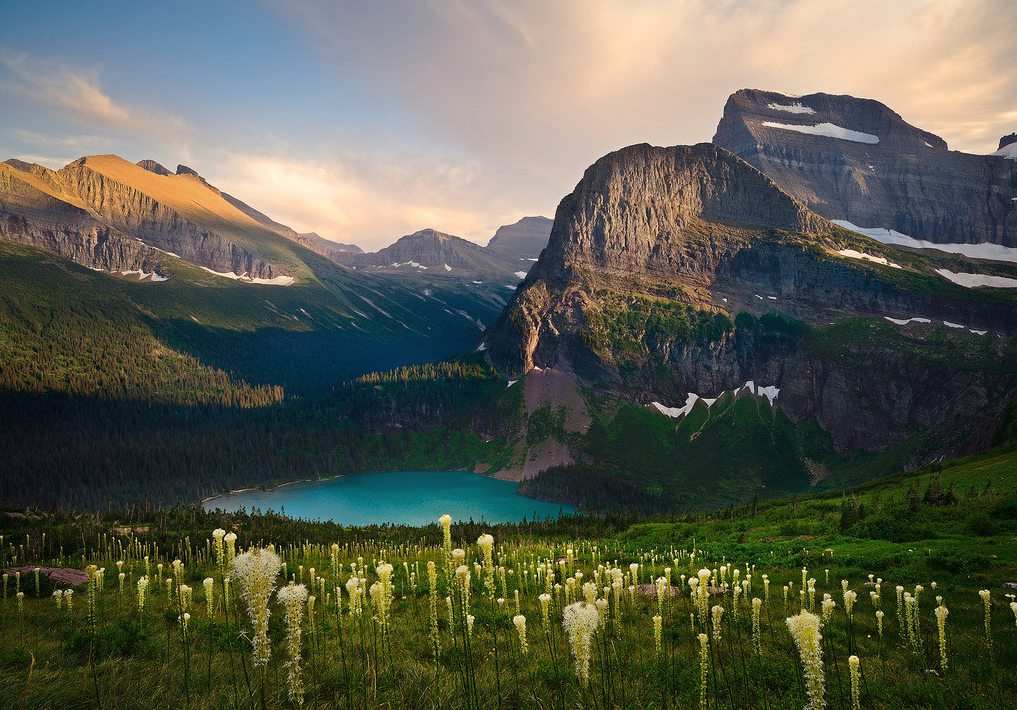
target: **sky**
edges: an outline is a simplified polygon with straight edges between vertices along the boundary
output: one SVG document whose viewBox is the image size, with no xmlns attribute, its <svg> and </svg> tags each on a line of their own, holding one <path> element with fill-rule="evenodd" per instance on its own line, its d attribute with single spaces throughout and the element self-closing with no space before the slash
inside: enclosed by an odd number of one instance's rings
<svg viewBox="0 0 1017 710">
<path fill-rule="evenodd" d="M 15 157 L 57 168 L 83 155 L 114 153 L 134 162 L 149 157 L 171 168 L 187 164 L 215 185 L 285 224 L 372 251 L 427 226 L 485 244 L 497 228 L 527 215 L 549 215 L 599 156 L 633 143 L 689 144 L 711 140 L 728 95 L 741 88 L 770 89 L 798 95 L 820 91 L 878 99 L 915 125 L 946 138 L 951 148 L 979 154 L 995 151 L 1000 136 L 1017 130 L 1017 4 L 1010 0 L 429 0 L 253 0 L 186 2 L 0 0 L 0 159 Z"/>
</svg>

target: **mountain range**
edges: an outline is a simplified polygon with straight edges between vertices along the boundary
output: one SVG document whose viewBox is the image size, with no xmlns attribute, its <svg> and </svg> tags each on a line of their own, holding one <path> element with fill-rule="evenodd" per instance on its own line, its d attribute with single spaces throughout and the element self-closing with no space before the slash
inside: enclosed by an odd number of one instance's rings
<svg viewBox="0 0 1017 710">
<path fill-rule="evenodd" d="M 712 144 L 665 147 L 633 145 L 598 159 L 559 205 L 553 221 L 533 216 L 499 229 L 486 247 L 429 228 L 371 254 L 287 228 L 181 166 L 174 173 L 148 160 L 135 165 L 114 156 L 89 156 L 56 171 L 14 160 L 0 166 L 0 233 L 4 289 L 0 289 L 0 383 L 6 391 L 95 397 L 108 388 L 142 399 L 163 396 L 149 373 L 168 370 L 176 402 L 292 408 L 279 419 L 293 451 L 332 446 L 304 465 L 318 475 L 405 461 L 461 466 L 519 481 L 527 494 L 601 507 L 629 504 L 667 510 L 846 484 L 1014 440 L 1017 428 L 1017 264 L 970 257 L 981 248 L 1006 257 L 1015 246 L 1017 172 L 1007 136 L 992 157 L 960 154 L 875 101 L 822 94 L 796 97 L 744 89 L 731 95 Z M 111 330 L 106 322 L 131 334 L 125 353 L 111 357 L 81 344 Z M 250 475 L 222 469 L 220 485 L 251 485 Z M 420 370 L 405 366 L 459 355 L 452 365 Z M 292 394 L 320 402 L 297 410 Z M 35 423 L 21 422 L 26 438 L 38 437 Z M 281 481 L 265 469 L 254 480 Z"/>
</svg>

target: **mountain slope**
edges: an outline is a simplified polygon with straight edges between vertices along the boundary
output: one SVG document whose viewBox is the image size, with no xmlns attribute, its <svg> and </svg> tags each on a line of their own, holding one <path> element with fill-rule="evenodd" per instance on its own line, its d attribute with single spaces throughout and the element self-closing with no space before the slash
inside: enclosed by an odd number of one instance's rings
<svg viewBox="0 0 1017 710">
<path fill-rule="evenodd" d="M 811 212 L 758 171 L 722 148 L 706 144 L 665 148 L 635 145 L 604 157 L 588 169 L 574 192 L 560 203 L 548 247 L 483 342 L 489 362 L 512 379 L 550 368 L 568 375 L 577 387 L 602 394 L 613 393 L 681 418 L 706 415 L 714 398 L 743 387 L 767 408 L 777 407 L 795 428 L 815 423 L 831 438 L 832 451 L 909 449 L 906 460 L 917 462 L 930 455 L 978 450 L 996 436 L 1013 436 L 1004 413 L 1017 396 L 1017 348 L 1012 337 L 1017 325 L 1017 294 L 1011 289 L 965 289 L 940 276 L 929 262 L 846 232 Z M 800 438 L 796 455 L 803 465 L 810 437 Z M 582 460 L 583 451 L 573 445 L 572 458 Z"/>
<path fill-rule="evenodd" d="M 304 393 L 332 388 L 337 382 L 380 367 L 387 368 L 453 355 L 474 345 L 483 322 L 491 322 L 501 308 L 508 290 L 501 284 L 502 300 L 478 299 L 460 289 L 430 289 L 381 274 L 367 274 L 339 265 L 319 253 L 339 253 L 317 242 L 320 249 L 310 250 L 297 243 L 305 238 L 214 187 L 184 165 L 175 174 L 151 160 L 135 165 L 114 156 L 91 156 L 56 171 L 18 161 L 0 162 L 0 239 L 47 250 L 82 265 L 111 275 L 88 275 L 85 281 L 115 278 L 127 311 L 141 309 L 152 316 L 150 326 L 164 346 L 195 356 L 202 364 L 223 369 L 252 382 L 278 385 Z M 66 268 L 40 270 L 49 292 L 71 299 L 64 282 L 76 272 Z M 21 260 L 43 264 L 53 260 L 33 250 L 15 255 L 5 248 L 0 254 L 11 268 Z"/>
<path fill-rule="evenodd" d="M 988 243 L 1017 248 L 1017 163 L 1000 155 L 982 156 L 950 151 L 942 138 L 908 124 L 897 114 L 878 101 L 819 93 L 793 98 L 778 92 L 743 89 L 730 96 L 712 142 L 739 156 L 774 180 L 781 188 L 823 217 L 848 221 L 861 226 L 892 229 L 917 239 L 939 243 Z"/>
<path fill-rule="evenodd" d="M 487 245 L 487 249 L 511 258 L 535 261 L 547 243 L 553 221 L 541 216 L 534 217 L 524 217 L 512 225 L 504 225 L 498 229 Z"/>
</svg>

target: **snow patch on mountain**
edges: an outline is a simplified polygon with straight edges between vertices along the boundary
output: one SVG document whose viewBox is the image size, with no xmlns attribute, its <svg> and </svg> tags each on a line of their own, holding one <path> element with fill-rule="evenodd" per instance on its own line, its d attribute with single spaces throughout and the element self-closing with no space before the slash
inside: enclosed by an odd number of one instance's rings
<svg viewBox="0 0 1017 710">
<path fill-rule="evenodd" d="M 202 266 L 201 269 L 211 274 L 221 277 L 239 281 L 245 283 L 251 283 L 265 285 L 288 286 L 295 282 L 295 277 L 282 275 L 270 279 L 260 278 L 252 278 L 246 272 L 242 275 L 238 275 L 232 272 L 218 272 Z"/>
<path fill-rule="evenodd" d="M 767 127 L 793 131 L 806 134 L 828 137 L 868 144 L 879 144 L 879 138 L 875 135 L 844 128 L 831 123 L 821 123 L 813 125 L 785 124 L 766 121 L 762 125 Z"/>
<path fill-rule="evenodd" d="M 917 239 L 894 230 L 883 228 L 868 228 L 860 227 L 846 220 L 836 219 L 831 221 L 835 224 L 849 230 L 869 237 L 885 244 L 904 246 L 921 249 L 936 249 L 944 252 L 960 254 L 973 258 L 1013 262 L 1017 264 L 1017 248 L 1009 247 L 991 243 L 966 244 L 954 243 L 936 243 Z"/>
<path fill-rule="evenodd" d="M 982 287 L 1005 288 L 1017 288 L 1017 279 L 988 275 L 972 273 L 963 273 L 953 272 L 946 269 L 937 269 L 936 273 L 956 284 L 969 288 Z"/>
<path fill-rule="evenodd" d="M 850 249 L 846 249 L 836 252 L 840 255 L 850 258 L 869 261 L 892 267 L 893 268 L 902 268 L 900 265 L 890 262 L 885 258 L 872 255 Z"/>
<path fill-rule="evenodd" d="M 774 103 L 769 103 L 767 108 L 796 114 L 813 114 L 816 112 L 813 108 L 803 105 L 799 102 L 796 102 L 790 105 L 785 105 Z"/>
<path fill-rule="evenodd" d="M 650 402 L 652 406 L 669 418 L 679 418 L 685 416 L 691 412 L 697 401 L 703 401 L 707 408 L 711 407 L 720 397 L 705 398 L 695 393 L 689 392 L 684 405 L 680 407 L 669 407 L 657 401 Z M 756 396 L 766 398 L 771 406 L 778 397 L 780 389 L 775 386 L 757 387 L 753 381 L 749 380 L 743 386 L 733 389 L 733 394 L 736 398 L 740 392 L 746 390 Z"/>
</svg>

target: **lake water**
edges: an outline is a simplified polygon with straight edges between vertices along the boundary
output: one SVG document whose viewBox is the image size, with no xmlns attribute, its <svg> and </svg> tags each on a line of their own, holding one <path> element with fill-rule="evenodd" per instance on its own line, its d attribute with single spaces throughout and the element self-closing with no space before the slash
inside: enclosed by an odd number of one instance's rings
<svg viewBox="0 0 1017 710">
<path fill-rule="evenodd" d="M 281 512 L 293 518 L 332 520 L 347 527 L 386 523 L 418 526 L 436 522 L 446 512 L 455 521 L 472 519 L 478 522 L 483 518 L 488 523 L 517 522 L 526 519 L 557 518 L 559 510 L 570 514 L 576 507 L 527 498 L 516 493 L 517 484 L 463 471 L 435 472 L 411 471 L 358 474 L 324 481 L 291 484 L 271 491 L 245 491 L 215 498 L 203 503 L 206 510 L 221 509 L 232 512 L 242 508 Z"/>
</svg>

